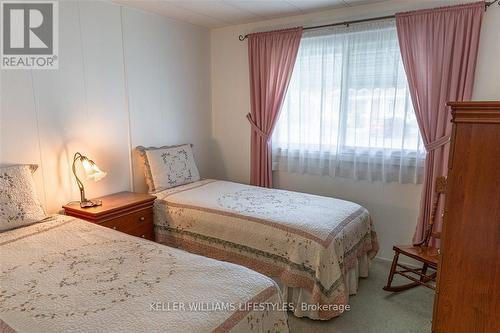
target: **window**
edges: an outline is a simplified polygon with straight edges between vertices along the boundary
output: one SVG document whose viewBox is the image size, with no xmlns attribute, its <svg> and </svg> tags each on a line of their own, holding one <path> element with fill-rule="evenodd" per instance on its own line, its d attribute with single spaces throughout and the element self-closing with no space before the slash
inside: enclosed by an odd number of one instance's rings
<svg viewBox="0 0 500 333">
<path fill-rule="evenodd" d="M 409 94 L 405 72 L 402 64 L 394 21 L 385 21 L 353 26 L 304 33 L 285 101 L 272 138 L 273 152 L 273 169 L 278 170 L 347 177 L 358 179 L 420 183 L 422 178 L 425 153 Z"/>
</svg>

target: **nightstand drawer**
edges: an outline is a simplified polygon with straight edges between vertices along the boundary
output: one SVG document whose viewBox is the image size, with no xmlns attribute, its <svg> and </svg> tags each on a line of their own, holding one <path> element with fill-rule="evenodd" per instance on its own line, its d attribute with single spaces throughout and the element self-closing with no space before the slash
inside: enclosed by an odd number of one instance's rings
<svg viewBox="0 0 500 333">
<path fill-rule="evenodd" d="M 147 239 L 155 241 L 154 240 L 154 228 L 152 223 L 148 223 L 137 227 L 137 228 L 130 230 L 129 229 L 126 233 L 130 235 Z"/>
<path fill-rule="evenodd" d="M 153 221 L 153 212 L 152 208 L 148 208 L 118 218 L 106 221 L 100 224 L 100 225 L 116 230 L 128 233 L 133 230 L 143 227 L 148 226 L 152 229 Z"/>
</svg>

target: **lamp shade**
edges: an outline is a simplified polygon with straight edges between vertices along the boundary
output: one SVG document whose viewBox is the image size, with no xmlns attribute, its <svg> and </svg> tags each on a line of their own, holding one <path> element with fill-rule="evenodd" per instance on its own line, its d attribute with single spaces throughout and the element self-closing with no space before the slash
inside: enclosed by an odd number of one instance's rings
<svg viewBox="0 0 500 333">
<path fill-rule="evenodd" d="M 107 173 L 100 170 L 98 166 L 91 160 L 87 159 L 89 158 L 84 157 L 82 160 L 82 165 L 87 179 L 91 179 L 95 181 L 98 181 L 104 178 L 107 174 Z"/>
<path fill-rule="evenodd" d="M 86 179 L 91 179 L 95 181 L 99 181 L 107 175 L 107 173 L 100 170 L 98 166 L 91 160 L 78 152 L 76 152 L 73 158 L 72 170 L 79 188 L 80 192 L 81 199 L 80 203 L 80 207 L 87 208 L 101 205 L 103 201 L 99 200 L 89 200 L 85 197 L 85 193 L 84 186 L 82 182 L 79 178 L 77 174 L 76 167 L 76 162 L 80 160 Z"/>
</svg>

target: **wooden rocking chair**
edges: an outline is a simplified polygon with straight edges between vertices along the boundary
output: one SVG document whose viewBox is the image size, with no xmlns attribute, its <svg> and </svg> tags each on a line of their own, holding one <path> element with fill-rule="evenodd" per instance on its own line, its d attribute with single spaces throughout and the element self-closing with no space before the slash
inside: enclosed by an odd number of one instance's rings
<svg viewBox="0 0 500 333">
<path fill-rule="evenodd" d="M 446 189 L 446 177 L 436 177 L 435 193 L 437 194 L 433 203 L 430 220 L 425 233 L 424 239 L 419 243 L 411 245 L 397 245 L 392 247 L 395 253 L 388 279 L 387 284 L 383 289 L 387 291 L 397 292 L 406 290 L 417 286 L 422 285 L 431 289 L 435 289 L 434 285 L 429 282 L 435 281 L 438 262 L 439 249 L 435 247 L 429 246 L 430 237 L 440 238 L 440 233 L 433 233 L 433 228 L 437 211 L 439 206 L 439 202 Z M 399 255 L 401 254 L 423 263 L 422 268 L 413 268 L 404 264 L 398 263 Z M 397 286 L 391 286 L 395 273 L 413 281 L 409 283 Z M 430 274 L 426 273 L 429 268 L 435 270 Z"/>
</svg>

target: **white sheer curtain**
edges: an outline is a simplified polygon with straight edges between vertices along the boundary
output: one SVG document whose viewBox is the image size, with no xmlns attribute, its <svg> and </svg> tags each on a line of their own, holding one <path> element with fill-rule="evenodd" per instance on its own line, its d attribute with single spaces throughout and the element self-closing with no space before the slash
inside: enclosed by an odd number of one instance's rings
<svg viewBox="0 0 500 333">
<path fill-rule="evenodd" d="M 425 153 L 408 90 L 405 72 L 402 64 L 394 20 L 337 28 L 332 28 L 304 33 L 285 102 L 272 138 L 273 152 L 273 170 L 317 174 L 385 182 L 418 183 L 422 182 Z"/>
</svg>

